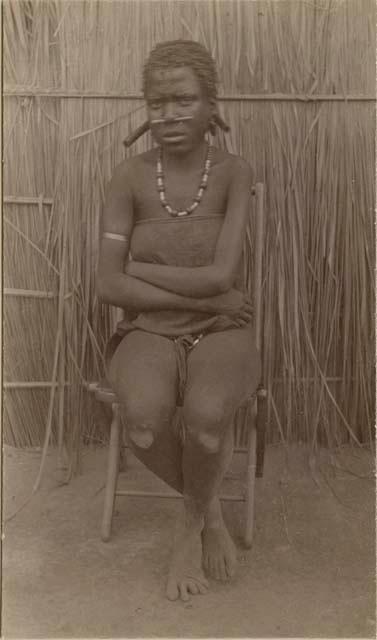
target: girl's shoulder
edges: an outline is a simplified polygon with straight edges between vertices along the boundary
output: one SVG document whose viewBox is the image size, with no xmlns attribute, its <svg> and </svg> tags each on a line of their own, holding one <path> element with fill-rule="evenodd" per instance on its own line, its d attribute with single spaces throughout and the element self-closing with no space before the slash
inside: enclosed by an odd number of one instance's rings
<svg viewBox="0 0 377 640">
<path fill-rule="evenodd" d="M 225 174 L 230 178 L 237 172 L 240 171 L 250 174 L 250 179 L 252 179 L 253 173 L 251 166 L 244 158 L 240 156 L 214 146 L 212 147 L 212 165 L 217 168 L 217 170 Z"/>
<path fill-rule="evenodd" d="M 111 181 L 120 184 L 127 184 L 131 186 L 140 182 L 145 177 L 147 169 L 154 170 L 156 159 L 156 152 L 154 148 L 152 150 L 127 158 L 120 162 L 114 169 Z"/>
</svg>

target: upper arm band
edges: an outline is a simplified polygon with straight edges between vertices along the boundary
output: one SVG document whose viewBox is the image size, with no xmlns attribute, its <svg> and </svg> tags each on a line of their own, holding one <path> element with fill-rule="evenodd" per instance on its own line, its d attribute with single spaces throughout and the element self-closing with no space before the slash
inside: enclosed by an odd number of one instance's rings
<svg viewBox="0 0 377 640">
<path fill-rule="evenodd" d="M 104 232 L 103 235 L 103 237 L 108 239 L 115 240 L 123 242 L 127 242 L 129 241 L 129 237 L 125 235 L 117 234 L 116 233 Z"/>
</svg>

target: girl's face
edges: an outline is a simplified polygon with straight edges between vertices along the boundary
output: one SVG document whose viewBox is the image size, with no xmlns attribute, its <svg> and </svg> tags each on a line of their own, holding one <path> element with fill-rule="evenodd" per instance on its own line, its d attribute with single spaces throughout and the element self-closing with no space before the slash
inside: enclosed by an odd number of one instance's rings
<svg viewBox="0 0 377 640">
<path fill-rule="evenodd" d="M 203 91 L 198 78 L 192 69 L 188 67 L 179 67 L 152 71 L 146 98 L 151 131 L 155 141 L 170 153 L 177 154 L 187 153 L 202 143 L 211 118 L 215 110 L 215 102 L 208 99 Z M 174 122 L 174 118 L 188 118 L 185 120 Z"/>
</svg>

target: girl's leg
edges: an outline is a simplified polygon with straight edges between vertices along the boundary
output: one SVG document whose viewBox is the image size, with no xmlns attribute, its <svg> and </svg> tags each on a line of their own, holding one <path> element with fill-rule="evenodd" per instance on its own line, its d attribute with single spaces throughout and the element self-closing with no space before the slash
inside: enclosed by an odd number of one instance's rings
<svg viewBox="0 0 377 640">
<path fill-rule="evenodd" d="M 190 354 L 188 361 L 188 377 L 184 405 L 184 418 L 186 439 L 183 457 L 184 493 L 192 497 L 199 510 L 205 510 L 220 485 L 229 462 L 232 440 L 230 436 L 234 415 L 237 410 L 256 389 L 260 376 L 260 362 L 253 338 L 253 332 L 249 327 L 210 334 L 205 337 Z"/>
<path fill-rule="evenodd" d="M 125 337 L 115 353 L 110 366 L 110 381 L 123 404 L 123 410 L 128 436 L 135 455 L 160 478 L 182 493 L 183 487 L 182 462 L 182 444 L 172 425 L 176 407 L 177 389 L 177 365 L 174 345 L 170 340 L 156 335 L 138 331 L 134 331 Z M 194 549 L 192 545 L 187 555 L 188 575 L 182 593 L 182 599 L 188 599 L 188 594 L 206 593 L 208 586 L 201 569 L 201 543 L 198 537 L 199 549 L 199 564 L 193 563 Z"/>
<path fill-rule="evenodd" d="M 224 528 L 217 493 L 230 461 L 232 453 L 232 430 L 234 414 L 238 408 L 256 388 L 260 377 L 260 362 L 250 327 L 211 334 L 203 338 L 190 354 L 188 360 L 188 377 L 184 405 L 185 440 L 182 463 L 184 483 L 185 525 L 171 565 L 168 587 L 168 595 L 176 597 L 185 590 L 186 558 L 192 539 L 202 533 L 205 515 L 207 513 L 207 526 L 203 534 L 204 558 L 214 577 L 225 578 L 232 570 L 234 551 L 229 536 Z"/>
<path fill-rule="evenodd" d="M 111 362 L 109 375 L 111 383 L 122 403 L 122 416 L 126 427 L 128 439 L 135 454 L 151 471 L 178 491 L 182 491 L 182 448 L 180 440 L 174 429 L 174 416 L 176 408 L 177 382 L 177 367 L 174 346 L 170 340 L 157 335 L 135 330 L 126 335 L 118 347 Z"/>
</svg>

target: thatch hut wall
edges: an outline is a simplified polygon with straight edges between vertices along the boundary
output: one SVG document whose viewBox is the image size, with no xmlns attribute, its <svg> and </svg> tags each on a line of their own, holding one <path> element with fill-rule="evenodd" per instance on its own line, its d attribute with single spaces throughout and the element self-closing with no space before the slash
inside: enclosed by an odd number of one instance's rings
<svg viewBox="0 0 377 640">
<path fill-rule="evenodd" d="M 219 135 L 217 142 L 244 156 L 254 166 L 256 180 L 265 182 L 267 222 L 264 270 L 264 374 L 269 393 L 269 440 L 317 440 L 325 435 L 331 444 L 350 438 L 369 442 L 373 423 L 374 318 L 373 293 L 374 244 L 373 240 L 375 88 L 375 8 L 373 0 L 323 0 L 199 1 L 30 1 L 4 2 L 4 233 L 5 311 L 4 320 L 5 440 L 18 446 L 39 444 L 47 430 L 76 453 L 83 438 L 98 435 L 103 416 L 88 392 L 88 383 L 102 375 L 102 348 L 112 326 L 108 311 L 99 305 L 95 291 L 99 222 L 107 180 L 124 154 L 122 139 L 146 117 L 140 91 L 140 68 L 149 50 L 157 41 L 181 37 L 197 39 L 207 45 L 218 62 L 220 79 L 220 108 L 232 131 L 228 136 Z M 151 143 L 148 137 L 135 143 L 132 154 L 143 150 Z"/>
</svg>

